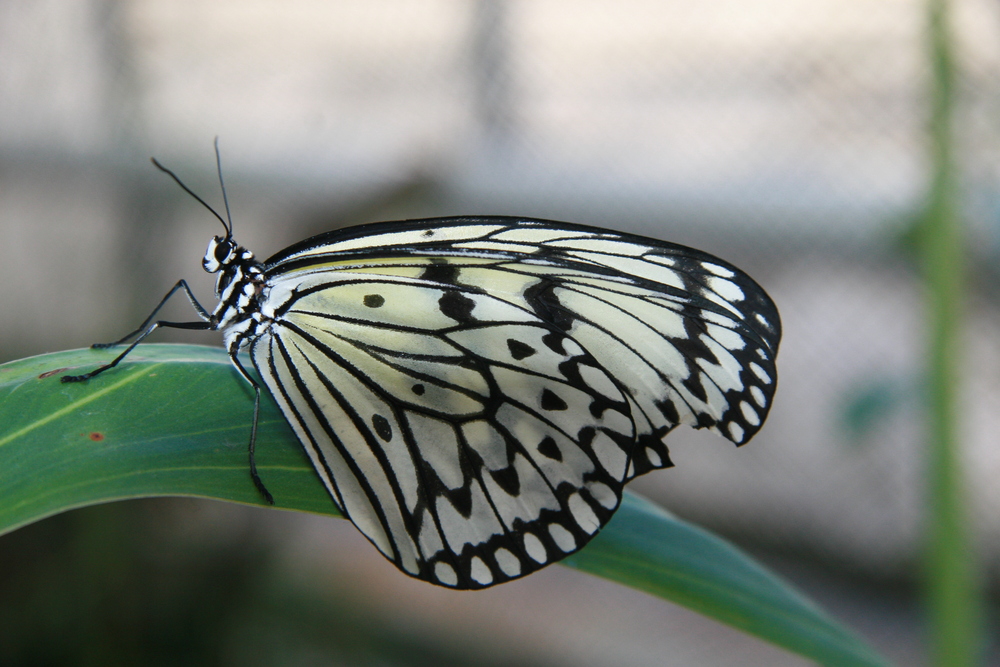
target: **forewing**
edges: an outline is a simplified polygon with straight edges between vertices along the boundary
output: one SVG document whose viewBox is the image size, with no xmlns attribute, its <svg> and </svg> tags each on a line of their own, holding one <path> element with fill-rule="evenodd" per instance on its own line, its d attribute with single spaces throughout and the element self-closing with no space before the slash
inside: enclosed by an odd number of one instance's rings
<svg viewBox="0 0 1000 667">
<path fill-rule="evenodd" d="M 539 320 L 568 335 L 587 350 L 625 393 L 636 428 L 636 442 L 628 477 L 671 464 L 663 437 L 679 423 L 714 430 L 740 446 L 760 429 L 771 406 L 776 384 L 775 360 L 781 333 L 780 319 L 771 298 L 747 275 L 724 261 L 697 250 L 642 237 L 571 224 L 509 218 L 460 218 L 374 224 L 351 228 L 308 240 L 269 260 L 272 273 L 307 271 L 312 267 L 411 277 L 482 291 L 535 314 Z"/>
<path fill-rule="evenodd" d="M 582 547 L 607 522 L 619 504 L 635 434 L 629 406 L 618 385 L 585 349 L 552 323 L 512 300 L 442 281 L 441 263 L 421 260 L 419 269 L 391 262 L 360 271 L 300 270 L 274 277 L 264 298 L 265 312 L 275 319 L 268 333 L 254 340 L 251 350 L 255 364 L 339 507 L 387 557 L 412 576 L 459 588 L 483 587 L 527 574 Z M 535 277 L 501 274 L 508 281 L 534 282 Z"/>
</svg>

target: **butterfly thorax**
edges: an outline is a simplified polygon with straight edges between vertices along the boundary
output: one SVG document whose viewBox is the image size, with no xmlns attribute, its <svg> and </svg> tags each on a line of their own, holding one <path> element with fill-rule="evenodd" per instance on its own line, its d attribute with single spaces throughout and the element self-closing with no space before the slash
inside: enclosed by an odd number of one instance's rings
<svg viewBox="0 0 1000 667">
<path fill-rule="evenodd" d="M 236 244 L 231 237 L 220 237 L 216 236 L 210 242 L 202 265 L 208 273 L 217 273 L 216 294 L 219 301 L 211 316 L 216 329 L 223 331 L 227 349 L 238 349 L 257 336 L 267 324 L 261 314 L 259 298 L 264 287 L 263 265 L 255 259 L 251 251 Z"/>
</svg>

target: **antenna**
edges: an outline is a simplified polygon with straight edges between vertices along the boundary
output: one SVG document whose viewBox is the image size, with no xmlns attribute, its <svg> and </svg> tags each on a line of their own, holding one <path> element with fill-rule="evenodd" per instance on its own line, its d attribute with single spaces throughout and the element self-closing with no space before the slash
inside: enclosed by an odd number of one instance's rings
<svg viewBox="0 0 1000 667">
<path fill-rule="evenodd" d="M 227 238 L 231 238 L 232 234 L 231 225 L 228 225 L 224 219 L 208 204 L 181 181 L 175 173 L 158 162 L 155 158 L 151 158 L 151 162 L 160 170 L 167 174 L 186 192 L 200 203 L 214 215 L 223 225 L 227 233 Z M 227 214 L 228 212 L 228 203 L 227 205 Z"/>
<path fill-rule="evenodd" d="M 231 236 L 233 226 L 229 204 L 223 177 L 223 173 L 221 163 L 221 156 L 219 148 L 219 140 L 217 135 L 214 141 L 218 175 L 228 221 L 228 230 Z"/>
</svg>

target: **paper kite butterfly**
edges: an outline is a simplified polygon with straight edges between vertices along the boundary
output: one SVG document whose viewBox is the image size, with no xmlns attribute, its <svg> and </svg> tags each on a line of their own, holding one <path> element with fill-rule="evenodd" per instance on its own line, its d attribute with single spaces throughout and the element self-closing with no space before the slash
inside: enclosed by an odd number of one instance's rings
<svg viewBox="0 0 1000 667">
<path fill-rule="evenodd" d="M 727 262 L 688 247 L 593 227 L 525 218 L 475 216 L 377 223 L 342 229 L 304 240 L 261 262 L 233 239 L 232 225 L 216 213 L 227 233 L 211 239 L 202 265 L 217 275 L 218 306 L 209 314 L 181 279 L 159 304 L 183 290 L 202 320 L 188 323 L 155 321 L 159 306 L 140 328 L 114 345 L 134 341 L 117 359 L 86 374 L 62 380 L 83 381 L 115 365 L 157 326 L 221 331 L 232 362 L 256 392 L 250 443 L 250 475 L 263 495 L 272 500 L 256 472 L 253 456 L 260 388 L 236 355 L 246 349 L 270 394 L 297 435 L 336 505 L 389 560 L 405 573 L 436 584 L 462 589 L 482 588 L 524 576 L 584 547 L 620 506 L 624 484 L 637 475 L 672 465 L 663 438 L 679 424 L 711 429 L 740 446 L 754 436 L 767 416 L 775 390 L 780 321 L 773 301 L 751 278 Z M 212 210 L 171 172 L 154 161 L 189 193 Z"/>
</svg>

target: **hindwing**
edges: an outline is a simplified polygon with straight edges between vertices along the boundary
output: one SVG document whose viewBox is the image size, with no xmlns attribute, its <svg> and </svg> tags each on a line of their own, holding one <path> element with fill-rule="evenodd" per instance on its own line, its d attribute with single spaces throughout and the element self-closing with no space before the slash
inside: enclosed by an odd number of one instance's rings
<svg viewBox="0 0 1000 667">
<path fill-rule="evenodd" d="M 413 576 L 460 588 L 478 588 L 526 574 L 582 547 L 608 520 L 619 503 L 635 432 L 627 402 L 615 382 L 577 342 L 531 312 L 489 294 L 417 280 L 338 271 L 315 280 L 297 276 L 295 294 L 279 308 L 269 333 L 252 344 L 252 359 L 305 447 L 338 506 L 389 559 Z"/>
</svg>

